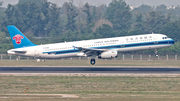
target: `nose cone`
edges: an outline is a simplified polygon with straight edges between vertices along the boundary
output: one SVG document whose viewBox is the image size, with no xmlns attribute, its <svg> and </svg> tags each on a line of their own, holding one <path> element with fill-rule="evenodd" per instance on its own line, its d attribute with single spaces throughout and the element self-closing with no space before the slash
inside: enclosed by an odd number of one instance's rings
<svg viewBox="0 0 180 101">
<path fill-rule="evenodd" d="M 172 44 L 175 44 L 175 42 L 172 38 Z"/>
</svg>

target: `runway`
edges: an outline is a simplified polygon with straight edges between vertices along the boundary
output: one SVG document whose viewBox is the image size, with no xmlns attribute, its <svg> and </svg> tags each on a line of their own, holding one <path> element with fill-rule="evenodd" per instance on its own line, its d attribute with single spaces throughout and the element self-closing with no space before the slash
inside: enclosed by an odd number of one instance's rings
<svg viewBox="0 0 180 101">
<path fill-rule="evenodd" d="M 149 68 L 145 67 L 0 67 L 0 73 L 120 73 L 118 74 L 122 73 L 145 74 L 176 74 L 180 74 L 180 68 L 169 68 L 163 67 L 165 68 L 155 67 L 151 67 L 153 68 L 147 67 Z"/>
</svg>

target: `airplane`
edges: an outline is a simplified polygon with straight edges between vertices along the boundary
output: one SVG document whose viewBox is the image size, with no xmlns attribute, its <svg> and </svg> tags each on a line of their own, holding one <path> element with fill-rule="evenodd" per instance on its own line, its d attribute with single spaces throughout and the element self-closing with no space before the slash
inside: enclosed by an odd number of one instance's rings
<svg viewBox="0 0 180 101">
<path fill-rule="evenodd" d="M 152 34 L 137 35 L 133 36 L 115 37 L 111 38 L 95 39 L 79 41 L 50 44 L 40 45 L 33 44 L 22 32 L 13 25 L 9 26 L 7 26 L 11 39 L 15 49 L 8 50 L 7 53 L 10 54 L 14 55 L 30 57 L 34 57 L 38 59 L 55 59 L 59 58 L 78 57 L 92 57 L 90 61 L 90 62 L 93 66 L 96 62 L 95 57 L 97 57 L 100 59 L 108 59 L 115 58 L 117 57 L 119 52 L 125 52 L 141 50 L 155 49 L 161 48 L 168 47 L 174 44 L 175 42 L 173 39 L 169 38 L 165 35 L 161 34 L 156 34 L 152 33 Z M 156 51 L 155 53 L 157 57 L 158 56 Z"/>
</svg>

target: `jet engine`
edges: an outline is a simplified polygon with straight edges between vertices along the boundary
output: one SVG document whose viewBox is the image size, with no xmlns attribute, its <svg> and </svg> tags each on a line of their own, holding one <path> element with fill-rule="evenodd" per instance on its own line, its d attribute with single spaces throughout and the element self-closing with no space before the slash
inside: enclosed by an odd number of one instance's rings
<svg viewBox="0 0 180 101">
<path fill-rule="evenodd" d="M 116 58 L 118 56 L 118 52 L 114 50 L 111 50 L 104 52 L 99 55 L 98 58 L 101 59 L 105 59 Z"/>
</svg>

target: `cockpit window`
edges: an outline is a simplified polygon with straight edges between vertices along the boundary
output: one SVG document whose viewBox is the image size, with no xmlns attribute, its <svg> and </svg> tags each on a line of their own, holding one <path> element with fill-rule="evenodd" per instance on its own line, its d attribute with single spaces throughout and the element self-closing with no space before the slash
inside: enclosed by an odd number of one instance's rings
<svg viewBox="0 0 180 101">
<path fill-rule="evenodd" d="M 167 39 L 167 37 L 163 37 L 162 39 Z"/>
</svg>

